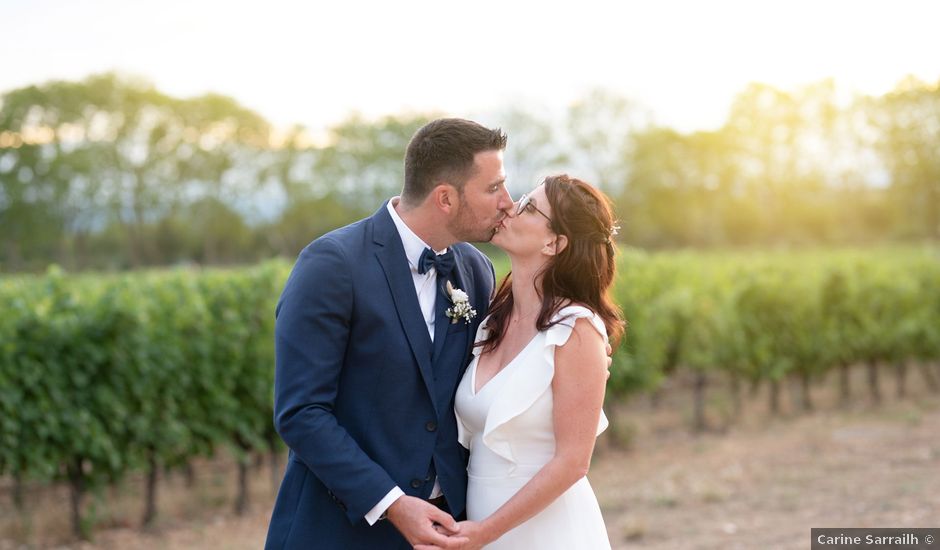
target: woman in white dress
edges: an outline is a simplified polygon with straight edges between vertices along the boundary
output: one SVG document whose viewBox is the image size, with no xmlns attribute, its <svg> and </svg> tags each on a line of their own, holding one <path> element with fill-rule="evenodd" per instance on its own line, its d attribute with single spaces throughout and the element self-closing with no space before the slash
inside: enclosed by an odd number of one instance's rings
<svg viewBox="0 0 940 550">
<path fill-rule="evenodd" d="M 596 437 L 608 424 L 602 410 L 607 374 L 607 343 L 615 346 L 623 331 L 623 322 L 608 293 L 614 276 L 615 226 L 608 198 L 587 183 L 562 175 L 550 177 L 518 201 L 515 214 L 505 219 L 491 242 L 506 251 L 511 261 L 511 274 L 502 282 L 478 335 L 473 359 L 458 387 L 455 404 L 461 443 L 471 451 L 468 469 L 467 522 L 461 522 L 459 536 L 469 539 L 466 548 L 564 550 L 611 548 L 595 495 L 586 477 Z"/>
</svg>

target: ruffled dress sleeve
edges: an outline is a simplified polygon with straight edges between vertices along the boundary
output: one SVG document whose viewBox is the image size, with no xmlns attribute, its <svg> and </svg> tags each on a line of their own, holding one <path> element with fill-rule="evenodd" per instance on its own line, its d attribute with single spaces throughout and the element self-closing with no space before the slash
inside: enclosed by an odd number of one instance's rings
<svg viewBox="0 0 940 550">
<path fill-rule="evenodd" d="M 555 360 L 555 347 L 566 344 L 578 319 L 587 319 L 607 343 L 607 332 L 603 321 L 590 310 L 582 306 L 568 306 L 560 310 L 552 320 L 561 320 L 543 333 L 544 338 L 539 356 L 526 361 L 525 369 L 515 369 L 511 376 L 487 415 L 484 432 L 482 437 L 483 443 L 495 453 L 510 461 L 519 463 L 514 456 L 511 441 L 514 434 L 511 430 L 507 430 L 507 423 L 527 411 L 545 392 L 550 390 L 554 374 Z M 603 411 L 601 412 L 596 432 L 597 436 L 606 429 L 609 423 Z M 532 350 L 533 356 L 537 352 Z"/>
</svg>

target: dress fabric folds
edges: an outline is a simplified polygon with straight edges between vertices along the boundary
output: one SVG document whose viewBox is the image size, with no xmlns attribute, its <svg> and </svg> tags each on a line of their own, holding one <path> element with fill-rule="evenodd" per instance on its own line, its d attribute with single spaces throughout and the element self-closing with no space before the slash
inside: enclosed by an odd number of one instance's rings
<svg viewBox="0 0 940 550">
<path fill-rule="evenodd" d="M 467 517 L 478 522 L 493 513 L 525 485 L 554 456 L 553 406 L 552 385 L 555 347 L 566 343 L 578 318 L 586 318 L 606 340 L 606 329 L 602 320 L 588 309 L 581 306 L 569 306 L 560 310 L 554 319 L 561 322 L 536 335 L 516 357 L 475 393 L 476 368 L 481 348 L 474 347 L 474 356 L 457 390 L 455 404 L 460 443 L 471 451 L 468 472 Z M 578 481 L 544 510 L 487 546 L 488 550 L 514 550 L 530 548 L 544 550 L 601 550 L 611 548 L 606 529 L 594 491 L 585 477 Z M 602 411 L 597 430 L 598 435 L 607 427 L 608 422 Z M 486 338 L 486 320 L 478 330 L 476 341 Z"/>
</svg>

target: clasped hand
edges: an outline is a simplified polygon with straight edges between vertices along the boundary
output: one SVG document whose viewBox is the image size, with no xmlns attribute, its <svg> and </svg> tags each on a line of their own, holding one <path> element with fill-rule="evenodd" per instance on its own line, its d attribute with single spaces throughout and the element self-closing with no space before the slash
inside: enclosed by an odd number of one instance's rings
<svg viewBox="0 0 940 550">
<path fill-rule="evenodd" d="M 441 550 L 444 548 L 454 548 L 460 550 L 478 550 L 490 542 L 479 522 L 469 521 L 463 521 L 456 524 L 459 531 L 459 536 L 449 538 L 455 546 L 442 547 L 434 545 L 419 544 L 414 546 L 415 550 Z M 442 535 L 445 531 L 443 526 L 436 526 L 436 528 Z"/>
<path fill-rule="evenodd" d="M 449 514 L 424 500 L 418 498 L 405 495 L 396 500 L 388 509 L 388 518 L 414 548 L 457 549 L 471 548 L 466 546 L 468 539 L 461 534 L 459 525 Z"/>
</svg>

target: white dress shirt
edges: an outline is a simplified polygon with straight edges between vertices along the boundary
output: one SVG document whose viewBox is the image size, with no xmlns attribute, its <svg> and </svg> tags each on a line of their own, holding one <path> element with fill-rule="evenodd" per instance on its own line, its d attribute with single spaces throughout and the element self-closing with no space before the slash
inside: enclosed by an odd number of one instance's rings
<svg viewBox="0 0 940 550">
<path fill-rule="evenodd" d="M 437 271 L 432 267 L 425 274 L 418 273 L 418 266 L 421 255 L 425 249 L 430 247 L 410 229 L 395 210 L 395 206 L 399 203 L 400 197 L 393 197 L 387 204 L 387 208 L 400 236 L 410 268 L 420 308 L 428 329 L 430 338 L 433 344 L 435 325 L 435 304 L 437 293 Z M 372 526 L 404 492 L 397 485 L 366 514 L 365 519 Z M 442 491 L 436 477 L 430 498 L 441 497 Z M 446 252 L 446 248 L 441 251 L 436 251 L 437 255 Z"/>
</svg>

